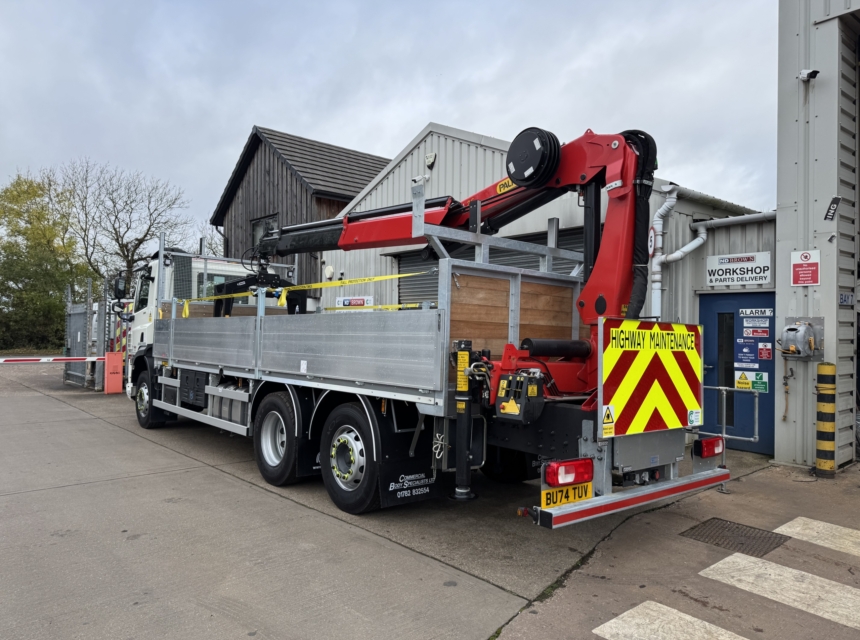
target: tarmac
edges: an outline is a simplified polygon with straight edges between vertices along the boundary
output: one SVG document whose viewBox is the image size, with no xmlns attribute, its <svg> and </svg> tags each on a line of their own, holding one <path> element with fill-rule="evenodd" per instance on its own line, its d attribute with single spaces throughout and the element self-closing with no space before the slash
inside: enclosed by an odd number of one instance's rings
<svg viewBox="0 0 860 640">
<path fill-rule="evenodd" d="M 758 486 L 759 478 L 772 478 L 777 485 L 815 493 L 823 483 L 800 485 L 786 475 L 800 472 L 769 467 L 766 457 L 730 451 L 732 475 L 732 496 L 707 491 L 659 508 L 613 515 L 550 532 L 514 515 L 517 507 L 536 503 L 535 484 L 499 485 L 475 474 L 476 501 L 463 505 L 440 499 L 356 517 L 336 510 L 318 479 L 283 488 L 268 486 L 257 473 L 250 440 L 185 420 L 156 430 L 141 430 L 126 396 L 105 396 L 62 384 L 59 365 L 9 366 L 0 371 L 0 539 L 0 638 L 234 638 L 485 638 L 596 637 L 591 630 L 623 613 L 636 599 L 666 595 L 679 567 L 704 565 L 725 552 L 675 534 L 697 522 L 717 515 L 757 526 L 780 526 L 790 519 L 791 501 L 774 503 L 771 485 Z M 622 563 L 634 592 L 611 591 L 621 584 L 602 563 L 623 549 L 630 561 Z M 676 593 L 663 604 L 692 606 L 690 599 Z M 855 512 L 842 505 L 843 525 L 849 527 Z M 766 520 L 767 507 L 784 515 Z M 589 583 L 598 572 L 600 590 Z"/>
</svg>

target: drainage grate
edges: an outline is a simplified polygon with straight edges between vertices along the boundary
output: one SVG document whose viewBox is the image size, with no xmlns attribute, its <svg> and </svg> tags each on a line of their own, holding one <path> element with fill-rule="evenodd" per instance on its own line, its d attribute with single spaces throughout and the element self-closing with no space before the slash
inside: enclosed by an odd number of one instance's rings
<svg viewBox="0 0 860 640">
<path fill-rule="evenodd" d="M 735 552 L 739 552 L 752 557 L 762 557 L 777 548 L 790 539 L 791 537 L 717 518 L 712 518 L 681 533 L 680 535 Z"/>
</svg>

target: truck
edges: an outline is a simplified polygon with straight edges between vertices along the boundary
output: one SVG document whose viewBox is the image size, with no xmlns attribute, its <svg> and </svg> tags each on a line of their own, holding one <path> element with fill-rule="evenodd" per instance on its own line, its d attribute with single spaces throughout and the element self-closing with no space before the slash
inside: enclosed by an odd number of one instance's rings
<svg viewBox="0 0 860 640">
<path fill-rule="evenodd" d="M 451 197 L 425 199 L 423 175 L 413 178 L 412 203 L 268 231 L 253 249 L 250 272 L 230 280 L 226 262 L 212 288 L 165 287 L 163 277 L 189 255 L 160 246 L 151 263 L 136 273 L 136 294 L 129 351 L 127 394 L 134 400 L 139 426 L 149 429 L 180 416 L 253 439 L 257 467 L 268 484 L 284 485 L 319 475 L 336 507 L 353 514 L 444 496 L 463 502 L 474 499 L 471 474 L 477 469 L 496 482 L 541 481 L 533 502 L 518 511 L 544 527 L 557 528 L 724 483 L 731 477 L 722 460 L 724 439 L 703 433 L 702 327 L 640 317 L 648 285 L 649 198 L 656 166 L 656 144 L 641 130 L 609 135 L 587 133 L 564 145 L 549 131 L 532 127 L 518 134 L 507 153 L 507 176 L 460 202 Z M 437 256 L 438 286 L 435 299 L 414 305 L 390 305 L 356 314 L 309 308 L 301 301 L 308 289 L 367 282 L 367 278 L 296 285 L 292 273 L 271 274 L 272 260 L 305 252 L 364 249 L 424 244 Z M 570 191 L 579 193 L 585 212 L 585 249 L 581 253 L 557 248 L 558 219 L 549 219 L 547 247 L 495 235 L 503 226 Z M 491 247 L 539 256 L 538 270 L 497 265 L 488 261 Z M 567 276 L 552 272 L 553 259 L 571 260 L 578 266 Z M 451 257 L 453 249 L 474 248 L 474 260 Z M 154 306 L 144 293 L 151 282 L 160 283 Z M 208 284 L 211 279 L 191 266 L 192 279 Z M 691 455 L 692 473 L 681 476 L 681 463 Z M 601 197 L 607 197 L 605 224 L 601 225 Z"/>
</svg>

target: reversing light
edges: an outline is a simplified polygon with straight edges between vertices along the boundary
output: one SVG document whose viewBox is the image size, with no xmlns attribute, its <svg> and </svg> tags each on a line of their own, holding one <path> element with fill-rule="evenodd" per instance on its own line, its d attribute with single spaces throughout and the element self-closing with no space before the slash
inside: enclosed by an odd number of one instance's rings
<svg viewBox="0 0 860 640">
<path fill-rule="evenodd" d="M 545 476 L 546 485 L 556 487 L 583 483 L 592 481 L 593 477 L 593 460 L 588 458 L 574 460 L 550 462 L 546 467 Z"/>
<path fill-rule="evenodd" d="M 713 457 L 722 454 L 724 450 L 724 439 L 718 436 L 695 440 L 693 444 L 693 451 L 694 455 L 703 458 Z"/>
</svg>

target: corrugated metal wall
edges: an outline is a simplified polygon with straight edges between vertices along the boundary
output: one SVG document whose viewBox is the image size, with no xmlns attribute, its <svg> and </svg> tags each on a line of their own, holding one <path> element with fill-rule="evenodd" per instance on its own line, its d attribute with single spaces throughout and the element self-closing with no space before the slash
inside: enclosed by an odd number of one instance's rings
<svg viewBox="0 0 860 640">
<path fill-rule="evenodd" d="M 708 238 L 705 244 L 680 262 L 664 265 L 662 274 L 663 289 L 661 318 L 684 323 L 695 323 L 699 322 L 698 303 L 698 293 L 721 292 L 732 290 L 773 290 L 775 285 L 774 265 L 775 253 L 775 221 L 754 224 L 733 226 L 709 230 Z M 750 252 L 771 252 L 771 283 L 764 285 L 748 285 L 711 287 L 706 284 L 706 270 L 707 256 L 744 253 Z M 695 221 L 730 216 L 726 211 L 685 199 L 679 199 L 672 214 L 664 224 L 664 252 L 668 254 L 682 247 L 694 239 L 696 235 L 690 228 L 690 224 Z M 654 213 L 665 201 L 665 194 L 655 191 L 651 199 L 652 219 Z M 650 284 L 643 316 L 651 314 L 651 293 Z"/>
<path fill-rule="evenodd" d="M 452 135 L 430 130 L 366 196 L 349 210 L 357 212 L 411 202 L 411 177 L 430 174 L 430 179 L 426 184 L 426 198 L 450 195 L 460 200 L 505 176 L 505 150 L 464 140 Z M 388 275 L 397 273 L 397 259 L 382 254 L 391 253 L 392 248 L 345 252 L 326 252 L 322 255 L 326 265 L 334 268 L 336 279 L 342 271 L 345 279 L 375 275 Z M 398 302 L 398 282 L 392 280 L 350 287 L 348 291 L 335 288 L 323 290 L 323 307 L 333 307 L 335 297 L 344 295 L 373 296 L 375 304 L 392 304 Z M 425 155 L 436 152 L 437 156 L 433 169 L 427 169 Z"/>
<path fill-rule="evenodd" d="M 839 172 L 838 195 L 844 197 L 837 214 L 837 294 L 854 294 L 856 290 L 856 266 L 857 160 L 858 36 L 860 25 L 857 14 L 853 13 L 839 19 L 839 60 L 840 74 L 839 83 L 840 93 L 838 121 L 838 153 Z M 838 468 L 855 458 L 856 361 L 856 320 L 855 309 L 839 306 L 837 313 L 837 341 L 836 464 Z"/>
<path fill-rule="evenodd" d="M 436 300 L 438 289 L 438 275 L 434 273 L 428 273 L 399 280 L 399 303 L 413 303 Z M 490 247 L 490 263 L 534 270 L 539 270 L 539 257 L 532 255 Z M 421 250 L 398 255 L 399 273 L 418 273 L 425 272 L 436 266 L 436 259 L 423 260 Z M 584 251 L 583 228 L 559 230 L 558 247 L 565 250 Z M 555 259 L 553 263 L 553 272 L 565 275 L 569 275 L 575 265 L 571 260 Z M 547 244 L 547 232 L 520 236 L 516 239 L 543 245 Z M 474 260 L 474 249 L 469 247 L 452 256 L 466 260 Z"/>
</svg>

